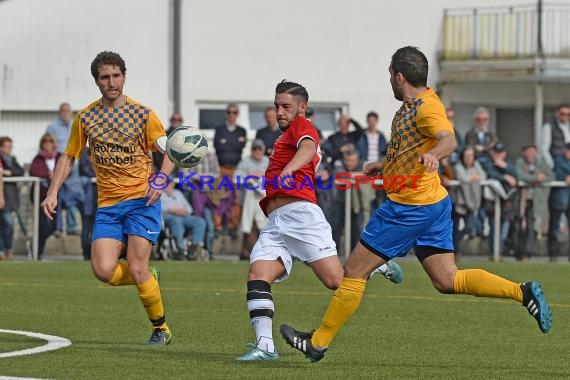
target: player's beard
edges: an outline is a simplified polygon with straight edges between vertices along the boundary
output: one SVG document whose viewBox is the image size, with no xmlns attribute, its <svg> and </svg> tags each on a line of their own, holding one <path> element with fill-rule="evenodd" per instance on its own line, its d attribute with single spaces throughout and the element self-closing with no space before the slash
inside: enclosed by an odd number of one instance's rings
<svg viewBox="0 0 570 380">
<path fill-rule="evenodd" d="M 399 101 L 403 101 L 403 94 L 401 90 L 392 84 L 391 85 L 394 95 L 395 99 Z"/>
</svg>

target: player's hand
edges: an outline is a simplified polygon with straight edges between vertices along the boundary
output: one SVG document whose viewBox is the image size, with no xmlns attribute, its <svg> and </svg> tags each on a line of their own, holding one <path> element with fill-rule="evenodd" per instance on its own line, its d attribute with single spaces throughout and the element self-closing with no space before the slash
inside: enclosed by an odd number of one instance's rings
<svg viewBox="0 0 570 380">
<path fill-rule="evenodd" d="M 379 162 L 368 162 L 364 164 L 363 169 L 363 175 L 367 176 L 370 178 L 374 178 L 372 177 L 378 176 L 383 168 L 383 165 Z"/>
<path fill-rule="evenodd" d="M 425 153 L 419 158 L 419 162 L 423 164 L 425 167 L 427 172 L 434 172 L 438 170 L 439 165 L 439 161 L 435 155 L 429 153 Z"/>
<path fill-rule="evenodd" d="M 0 196 L 0 210 L 4 208 L 5 206 L 5 200 L 3 196 Z"/>
<path fill-rule="evenodd" d="M 149 198 L 146 204 L 147 207 L 153 205 L 156 201 L 160 199 L 162 192 L 161 190 L 152 189 L 151 187 L 148 187 L 145 193 L 145 198 Z"/>
<path fill-rule="evenodd" d="M 44 213 L 48 219 L 53 220 L 53 216 L 56 214 L 57 204 L 57 195 L 51 195 L 49 193 L 41 204 L 41 207 Z"/>
<path fill-rule="evenodd" d="M 280 187 L 285 188 L 292 188 L 295 184 L 293 174 L 293 170 L 287 166 L 286 166 L 281 173 L 278 178 L 278 183 Z"/>
</svg>

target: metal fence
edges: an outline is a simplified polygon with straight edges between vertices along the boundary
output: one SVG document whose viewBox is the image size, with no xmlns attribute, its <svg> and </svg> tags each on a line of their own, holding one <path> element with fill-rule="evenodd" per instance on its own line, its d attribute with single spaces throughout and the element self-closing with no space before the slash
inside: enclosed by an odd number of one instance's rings
<svg viewBox="0 0 570 380">
<path fill-rule="evenodd" d="M 507 7 L 469 8 L 445 9 L 444 14 L 443 49 L 443 60 L 489 59 L 530 58 L 537 56 L 554 57 L 570 57 L 570 5 L 549 3 L 540 7 L 536 4 Z"/>
<path fill-rule="evenodd" d="M 351 244 L 351 213 L 352 185 L 345 190 L 345 211 L 344 234 L 344 258 L 347 258 L 352 249 Z M 491 187 L 494 200 L 494 213 L 493 217 L 495 226 L 500 226 L 501 212 L 501 200 L 505 196 L 496 191 L 496 180 L 485 180 L 480 182 L 482 186 Z M 500 261 L 500 228 L 495 228 L 493 232 L 494 232 L 492 252 L 494 261 Z M 563 181 L 553 181 L 543 183 L 542 186 L 547 187 L 567 187 L 568 185 Z M 449 183 L 449 187 L 459 186 L 461 182 L 454 180 Z M 382 180 L 375 180 L 376 185 L 381 187 L 383 183 Z M 523 182 L 519 182 L 519 187 L 529 186 Z"/>
</svg>

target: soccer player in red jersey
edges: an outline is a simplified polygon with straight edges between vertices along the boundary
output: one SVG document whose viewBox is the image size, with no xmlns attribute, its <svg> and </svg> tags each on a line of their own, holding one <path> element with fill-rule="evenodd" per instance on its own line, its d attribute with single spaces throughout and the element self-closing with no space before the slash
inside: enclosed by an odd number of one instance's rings
<svg viewBox="0 0 570 380">
<path fill-rule="evenodd" d="M 271 284 L 286 279 L 290 274 L 294 257 L 306 263 L 314 272 L 322 283 L 330 289 L 335 289 L 342 283 L 343 269 L 337 255 L 336 246 L 332 237 L 331 228 L 316 201 L 315 187 L 316 171 L 321 159 L 318 132 L 309 119 L 304 116 L 308 101 L 308 92 L 302 85 L 287 81 L 283 81 L 276 86 L 275 105 L 278 123 L 282 133 L 275 143 L 265 175 L 266 197 L 261 200 L 260 206 L 269 219 L 251 253 L 247 287 L 247 303 L 252 324 L 256 334 L 256 343 L 251 345 L 251 351 L 236 359 L 240 361 L 271 360 L 278 360 L 272 336 L 272 319 L 274 312 Z M 396 283 L 401 282 L 402 274 L 397 263 L 391 263 L 377 269 L 387 278 Z"/>
</svg>

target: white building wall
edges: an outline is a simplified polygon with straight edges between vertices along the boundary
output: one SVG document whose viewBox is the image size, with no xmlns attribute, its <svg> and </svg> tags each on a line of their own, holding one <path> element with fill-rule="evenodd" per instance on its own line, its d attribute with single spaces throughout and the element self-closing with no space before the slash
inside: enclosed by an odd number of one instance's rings
<svg viewBox="0 0 570 380">
<path fill-rule="evenodd" d="M 274 85 L 283 78 L 295 80 L 307 86 L 312 102 L 347 104 L 350 115 L 363 122 L 367 111 L 375 110 L 380 113 L 380 127 L 387 133 L 394 112 L 399 106 L 390 89 L 387 72 L 391 54 L 399 47 L 411 44 L 419 47 L 426 53 L 431 65 L 429 85 L 437 84 L 438 74 L 436 56 L 441 44 L 443 8 L 496 5 L 494 0 L 444 0 L 393 2 L 370 0 L 291 0 L 285 3 L 265 0 L 182 0 L 182 111 L 189 123 L 198 124 L 197 103 L 255 102 L 272 104 Z M 90 73 L 90 62 L 100 50 L 115 50 L 123 56 L 127 65 L 126 94 L 152 107 L 166 124 L 171 108 L 169 94 L 170 62 L 169 1 L 165 0 L 51 0 L 0 0 L 0 111 L 53 111 L 63 101 L 69 101 L 76 110 L 100 96 Z M 526 4 L 529 0 L 505 0 L 502 5 Z M 34 139 L 16 142 L 16 154 L 21 147 Z M 0 123 L 0 134 L 9 134 L 9 130 Z"/>
</svg>

